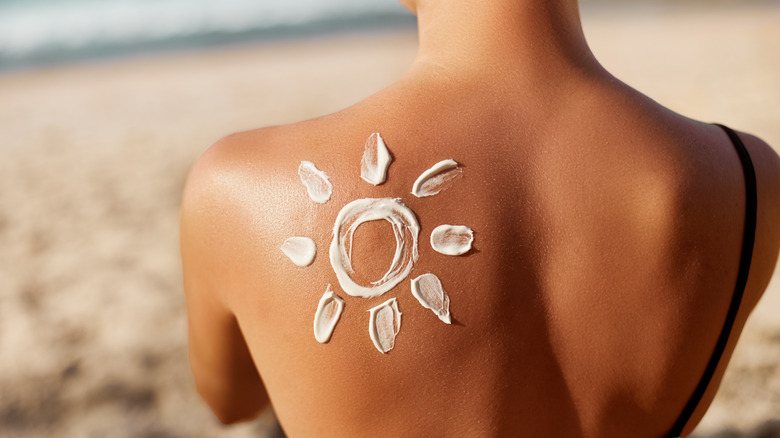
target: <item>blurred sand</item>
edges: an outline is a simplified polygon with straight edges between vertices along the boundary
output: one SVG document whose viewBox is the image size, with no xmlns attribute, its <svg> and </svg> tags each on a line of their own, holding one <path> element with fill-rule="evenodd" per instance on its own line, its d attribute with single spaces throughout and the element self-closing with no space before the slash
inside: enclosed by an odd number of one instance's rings
<svg viewBox="0 0 780 438">
<path fill-rule="evenodd" d="M 187 169 L 208 145 L 226 133 L 313 117 L 345 107 L 391 83 L 402 74 L 414 58 L 416 37 L 407 31 L 372 34 L 357 34 L 238 47 L 217 51 L 137 58 L 0 77 L 0 390 L 0 437 L 226 437 L 275 436 L 271 414 L 252 424 L 222 428 L 195 394 L 186 357 L 186 328 L 178 252 L 178 208 Z M 755 133 L 777 147 L 780 143 L 780 80 L 780 7 L 683 9 L 668 6 L 635 10 L 606 7 L 584 13 L 585 31 L 597 56 L 614 74 L 662 103 L 693 118 L 721 122 Z M 731 428 L 745 431 L 769 419 L 780 417 L 780 283 L 778 274 L 745 331 L 718 397 L 697 431 L 704 436 Z"/>
</svg>

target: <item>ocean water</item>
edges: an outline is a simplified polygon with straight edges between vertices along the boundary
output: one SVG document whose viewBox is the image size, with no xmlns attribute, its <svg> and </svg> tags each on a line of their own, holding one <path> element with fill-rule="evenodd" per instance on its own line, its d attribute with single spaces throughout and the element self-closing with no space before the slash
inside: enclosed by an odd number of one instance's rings
<svg viewBox="0 0 780 438">
<path fill-rule="evenodd" d="M 182 49 L 352 29 L 365 29 L 396 26 L 413 26 L 416 19 L 395 0 L 286 0 L 280 1 L 258 0 L 0 0 L 0 71 L 5 71 L 102 57 L 154 51 Z"/>
</svg>

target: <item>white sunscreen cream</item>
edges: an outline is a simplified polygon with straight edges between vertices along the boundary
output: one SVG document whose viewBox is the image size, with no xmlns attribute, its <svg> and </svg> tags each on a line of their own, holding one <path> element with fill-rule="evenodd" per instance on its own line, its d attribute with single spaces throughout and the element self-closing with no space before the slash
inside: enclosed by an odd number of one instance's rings
<svg viewBox="0 0 780 438">
<path fill-rule="evenodd" d="M 302 183 L 306 187 L 309 197 L 315 202 L 323 204 L 329 200 L 333 189 L 328 176 L 325 172 L 320 170 L 310 161 L 302 161 L 298 169 L 298 174 Z"/>
<path fill-rule="evenodd" d="M 309 266 L 313 261 L 316 255 L 316 247 L 315 243 L 312 239 L 305 237 L 289 237 L 280 247 L 281 251 L 295 264 L 302 267 Z"/>
<path fill-rule="evenodd" d="M 332 242 L 330 248 L 330 261 L 342 289 L 351 296 L 369 298 L 379 296 L 388 291 L 407 277 L 418 258 L 418 238 L 420 229 L 415 214 L 397 199 L 389 198 L 372 199 L 372 198 L 354 200 L 343 207 L 339 213 L 334 225 Z M 385 220 L 391 224 L 396 242 L 396 250 L 390 267 L 380 280 L 371 282 L 371 286 L 361 286 L 352 280 L 349 273 L 354 273 L 351 261 L 351 251 L 353 235 L 357 227 L 366 221 Z"/>
<path fill-rule="evenodd" d="M 377 350 L 384 354 L 393 348 L 396 335 L 398 334 L 401 324 L 401 317 L 402 313 L 399 311 L 396 298 L 392 298 L 387 301 L 373 308 L 369 309 L 370 314 L 369 318 L 369 334 Z"/>
<path fill-rule="evenodd" d="M 435 274 L 427 273 L 416 278 L 411 281 L 411 289 L 412 293 L 422 306 L 433 311 L 438 317 L 442 321 L 450 325 L 451 323 L 449 308 L 450 300 L 443 288 L 440 280 Z"/>
<path fill-rule="evenodd" d="M 361 178 L 369 183 L 373 185 L 379 185 L 385 182 L 387 171 L 392 159 L 383 139 L 379 133 L 375 133 L 370 136 L 365 145 L 365 150 L 361 162 Z"/>
<path fill-rule="evenodd" d="M 344 306 L 344 300 L 337 296 L 331 289 L 331 285 L 329 283 L 326 290 L 320 300 L 315 314 L 313 326 L 315 338 L 320 343 L 327 343 L 330 339 L 343 310 Z"/>
<path fill-rule="evenodd" d="M 440 192 L 450 187 L 456 178 L 462 175 L 462 169 L 458 167 L 458 163 L 450 158 L 439 162 L 432 167 L 421 174 L 413 184 L 412 194 L 419 198 L 436 195 Z"/>
<path fill-rule="evenodd" d="M 473 231 L 469 228 L 465 226 L 444 224 L 437 227 L 432 231 L 430 238 L 430 242 L 433 249 L 442 254 L 455 256 L 467 253 L 471 248 L 473 240 Z"/>
</svg>

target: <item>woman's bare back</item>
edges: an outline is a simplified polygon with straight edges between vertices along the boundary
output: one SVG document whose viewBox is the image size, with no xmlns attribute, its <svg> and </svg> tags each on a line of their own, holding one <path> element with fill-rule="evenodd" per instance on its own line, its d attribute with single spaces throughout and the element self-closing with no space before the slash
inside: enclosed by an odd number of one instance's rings
<svg viewBox="0 0 780 438">
<path fill-rule="evenodd" d="M 343 112 L 297 124 L 247 132 L 225 138 L 203 156 L 191 174 L 183 209 L 182 236 L 193 367 L 202 394 L 226 422 L 251 416 L 264 405 L 266 391 L 289 436 L 586 436 L 665 435 L 680 414 L 710 358 L 734 291 L 743 237 L 745 196 L 742 168 L 730 140 L 720 128 L 685 119 L 661 107 L 602 72 L 564 75 L 554 86 L 530 86 L 523 74 L 453 72 L 423 63 L 395 85 Z M 420 225 L 419 258 L 408 277 L 383 296 L 368 299 L 350 296 L 341 288 L 328 256 L 335 218 L 346 203 L 363 198 L 397 198 L 414 212 Z M 711 400 L 736 338 L 771 277 L 780 244 L 780 160 L 760 139 L 742 135 L 756 167 L 758 186 L 757 238 L 748 285 L 727 352 L 687 432 L 694 426 Z M 352 253 L 356 279 L 365 284 L 382 276 L 391 262 L 396 243 L 388 223 L 373 220 L 357 228 Z M 403 316 L 393 350 L 381 354 L 370 339 L 368 309 L 394 297 Z M 359 178 L 364 142 L 374 132 L 381 133 L 393 157 L 385 184 L 374 186 Z M 410 291 L 410 279 L 426 273 L 438 275 L 450 299 L 451 325 L 420 305 Z M 445 158 L 457 160 L 463 172 L 453 185 L 435 196 L 419 198 L 409 193 L 418 175 Z M 440 224 L 466 225 L 476 233 L 472 250 L 462 256 L 443 255 L 431 249 L 429 233 Z M 346 305 L 329 343 L 316 342 L 312 327 L 316 306 L 329 284 Z M 328 174 L 334 190 L 326 204 L 312 202 L 296 172 L 304 159 Z M 311 266 L 297 267 L 278 248 L 289 236 L 307 236 L 317 244 L 317 256 Z"/>
</svg>

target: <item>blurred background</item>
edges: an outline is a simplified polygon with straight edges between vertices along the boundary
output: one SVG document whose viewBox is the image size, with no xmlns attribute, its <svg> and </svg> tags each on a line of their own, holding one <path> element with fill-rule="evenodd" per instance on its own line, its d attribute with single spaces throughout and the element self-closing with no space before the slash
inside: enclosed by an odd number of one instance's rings
<svg viewBox="0 0 780 438">
<path fill-rule="evenodd" d="M 195 393 L 186 356 L 186 326 L 178 250 L 178 217 L 181 192 L 189 168 L 206 147 L 227 133 L 319 116 L 346 107 L 394 82 L 412 62 L 416 48 L 415 19 L 393 0 L 287 0 L 283 3 L 245 0 L 0 0 L 0 437 L 279 437 L 272 412 L 249 424 L 222 428 Z M 721 122 L 756 134 L 777 148 L 780 140 L 780 1 L 582 0 L 584 30 L 598 59 L 616 76 L 674 110 L 697 119 Z M 780 281 L 776 277 L 748 324 L 716 400 L 696 432 L 699 437 L 780 437 Z"/>
</svg>

